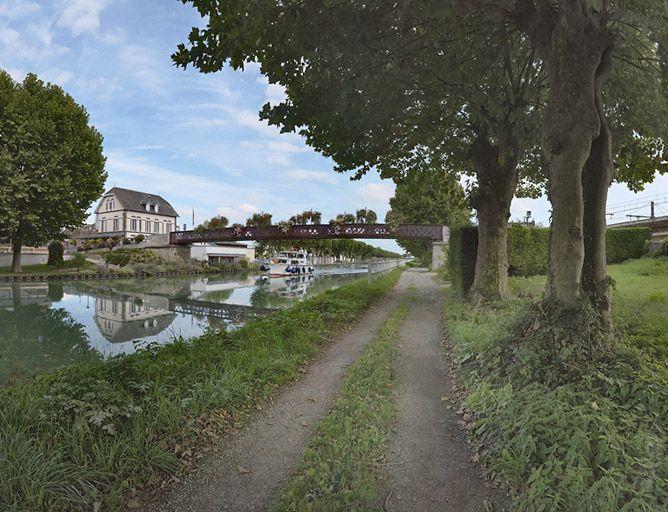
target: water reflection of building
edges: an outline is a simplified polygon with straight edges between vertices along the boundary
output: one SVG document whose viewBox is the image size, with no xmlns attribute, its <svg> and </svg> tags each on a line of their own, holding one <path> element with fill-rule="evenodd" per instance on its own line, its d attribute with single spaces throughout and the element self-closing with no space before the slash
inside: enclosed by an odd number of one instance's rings
<svg viewBox="0 0 668 512">
<path fill-rule="evenodd" d="M 33 304 L 46 305 L 50 304 L 49 295 L 49 283 L 41 282 L 39 283 L 4 284 L 0 285 L 0 308 L 7 309 L 12 309 L 19 305 L 26 305 Z"/>
<path fill-rule="evenodd" d="M 156 335 L 168 328 L 172 323 L 176 315 L 169 310 L 169 302 L 167 298 L 150 296 L 141 299 L 130 297 L 117 297 L 111 298 L 99 297 L 95 298 L 95 321 L 100 331 L 106 339 L 114 343 L 134 340 Z"/>
</svg>

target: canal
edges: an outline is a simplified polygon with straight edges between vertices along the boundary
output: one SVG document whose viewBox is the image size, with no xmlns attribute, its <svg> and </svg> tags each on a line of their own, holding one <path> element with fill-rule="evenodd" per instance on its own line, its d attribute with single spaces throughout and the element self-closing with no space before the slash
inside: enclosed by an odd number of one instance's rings
<svg viewBox="0 0 668 512">
<path fill-rule="evenodd" d="M 302 276 L 268 279 L 254 274 L 231 274 L 161 278 L 19 283 L 0 283 L 0 386 L 79 361 L 104 359 L 112 356 L 130 353 L 147 344 L 166 344 L 178 337 L 189 338 L 198 336 L 212 329 L 236 329 L 250 318 L 271 313 L 274 309 L 287 307 L 292 303 L 355 280 L 368 278 L 367 268 L 363 266 L 349 266 L 320 271 L 314 276 Z M 375 275 L 385 270 L 388 265 L 380 265 L 373 270 Z"/>
</svg>

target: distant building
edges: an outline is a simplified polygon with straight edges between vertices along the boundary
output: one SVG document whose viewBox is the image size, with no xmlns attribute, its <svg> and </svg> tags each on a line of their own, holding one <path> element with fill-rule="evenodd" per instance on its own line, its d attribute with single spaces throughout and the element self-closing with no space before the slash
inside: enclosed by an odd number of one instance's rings
<svg viewBox="0 0 668 512">
<path fill-rule="evenodd" d="M 158 195 L 116 187 L 114 187 L 104 194 L 95 211 L 96 217 L 95 228 L 99 237 L 112 238 L 132 238 L 138 235 L 148 236 L 153 235 L 166 235 L 176 230 L 178 214 L 170 204 L 165 199 Z"/>
<path fill-rule="evenodd" d="M 230 242 L 218 242 L 216 243 L 196 244 L 191 246 L 191 257 L 192 261 L 207 262 L 211 264 L 237 262 L 244 259 L 250 262 L 255 259 L 255 249 L 245 244 Z"/>
<path fill-rule="evenodd" d="M 653 250 L 658 249 L 663 242 L 668 240 L 668 216 L 661 216 L 659 217 L 653 217 L 608 225 L 610 229 L 625 227 L 645 227 L 651 229 L 651 246 Z"/>
</svg>

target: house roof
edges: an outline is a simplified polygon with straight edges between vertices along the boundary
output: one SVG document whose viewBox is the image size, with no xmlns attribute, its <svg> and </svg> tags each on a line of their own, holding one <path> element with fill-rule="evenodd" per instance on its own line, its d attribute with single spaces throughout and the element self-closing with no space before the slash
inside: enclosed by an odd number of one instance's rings
<svg viewBox="0 0 668 512">
<path fill-rule="evenodd" d="M 167 216 L 178 217 L 177 213 L 167 200 L 158 195 L 117 187 L 112 187 L 105 195 L 113 194 L 125 210 L 139 212 L 146 212 L 145 203 L 159 204 L 159 206 L 157 214 Z"/>
</svg>

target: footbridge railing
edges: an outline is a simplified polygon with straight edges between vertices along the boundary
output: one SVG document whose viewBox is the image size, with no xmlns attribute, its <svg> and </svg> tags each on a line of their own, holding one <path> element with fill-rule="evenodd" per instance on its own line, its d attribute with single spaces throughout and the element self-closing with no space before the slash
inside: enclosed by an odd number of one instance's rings
<svg viewBox="0 0 668 512">
<path fill-rule="evenodd" d="M 426 240 L 436 242 L 442 242 L 447 241 L 447 228 L 441 225 L 405 224 L 394 226 L 387 224 L 322 224 L 318 225 L 303 225 L 279 226 L 281 225 L 236 227 L 213 230 L 202 230 L 180 231 L 170 233 L 170 245 L 187 245 L 206 242 L 240 241 L 263 240 L 317 239 L 334 239 L 338 238 L 359 239 L 405 239 Z"/>
</svg>

